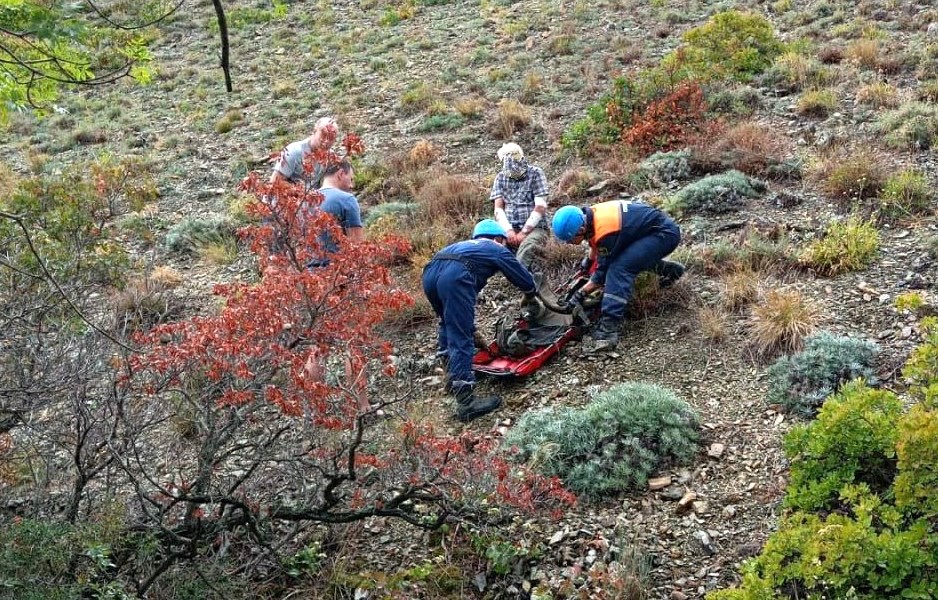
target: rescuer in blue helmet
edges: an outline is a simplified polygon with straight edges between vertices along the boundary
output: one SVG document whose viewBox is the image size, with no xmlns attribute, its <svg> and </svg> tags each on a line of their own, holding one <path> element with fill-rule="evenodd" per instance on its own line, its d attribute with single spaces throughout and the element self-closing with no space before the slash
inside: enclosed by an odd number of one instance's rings
<svg viewBox="0 0 938 600">
<path fill-rule="evenodd" d="M 599 323 L 592 333 L 597 351 L 613 348 L 618 344 L 618 334 L 633 288 L 634 281 L 640 272 L 650 270 L 659 274 L 663 286 L 670 285 L 684 274 L 684 266 L 664 259 L 677 247 L 680 240 L 680 229 L 674 221 L 658 209 L 635 200 L 614 200 L 586 207 L 565 206 L 556 212 L 552 221 L 552 229 L 556 238 L 572 245 L 587 240 L 591 249 L 590 260 L 598 265 L 588 281 L 571 300 L 576 303 L 582 303 L 584 297 L 603 287 L 602 314 Z"/>
<path fill-rule="evenodd" d="M 495 220 L 485 219 L 476 225 L 472 234 L 472 239 L 451 244 L 435 254 L 424 270 L 422 280 L 424 292 L 440 321 L 439 332 L 439 351 L 447 358 L 448 379 L 447 386 L 455 396 L 457 404 L 456 415 L 460 421 L 466 422 L 494 411 L 501 406 L 502 400 L 497 396 L 477 396 L 474 392 L 475 379 L 472 369 L 472 360 L 475 348 L 475 306 L 478 293 L 495 273 L 500 272 L 525 295 L 526 301 L 535 301 L 535 283 L 530 273 L 505 246 L 507 233 Z"/>
</svg>

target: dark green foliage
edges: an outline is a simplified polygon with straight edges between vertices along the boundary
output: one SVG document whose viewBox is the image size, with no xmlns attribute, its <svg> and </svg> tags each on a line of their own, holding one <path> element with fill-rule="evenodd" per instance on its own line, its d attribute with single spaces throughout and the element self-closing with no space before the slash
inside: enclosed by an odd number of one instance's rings
<svg viewBox="0 0 938 600">
<path fill-rule="evenodd" d="M 924 600 L 938 597 L 938 534 L 934 521 L 938 506 L 938 464 L 934 461 L 938 450 L 938 320 L 929 317 L 921 321 L 925 342 L 914 351 L 903 372 L 910 384 L 910 396 L 920 402 L 903 415 L 903 402 L 889 391 L 868 389 L 862 382 L 852 382 L 826 401 L 814 422 L 794 428 L 785 439 L 785 451 L 791 461 L 791 479 L 785 501 L 791 512 L 780 522 L 778 531 L 769 538 L 761 554 L 743 568 L 742 587 L 710 594 L 708 600 L 766 600 L 776 598 L 863 598 L 873 600 L 903 598 Z"/>
<path fill-rule="evenodd" d="M 838 497 L 844 485 L 863 482 L 870 484 L 876 494 L 885 491 L 891 483 L 895 470 L 895 452 L 896 426 L 902 410 L 902 405 L 893 393 L 869 388 L 862 383 L 850 383 L 823 405 L 814 422 L 794 428 L 785 439 L 786 454 L 792 459 L 791 478 L 786 503 L 790 507 L 805 510 L 831 509 L 837 507 Z"/>
<path fill-rule="evenodd" d="M 165 244 L 168 250 L 183 254 L 196 254 L 201 247 L 211 244 L 223 244 L 234 240 L 235 226 L 232 218 L 222 215 L 213 215 L 208 217 L 187 217 L 171 228 L 167 234 Z"/>
<path fill-rule="evenodd" d="M 682 214 L 686 212 L 721 213 L 738 211 L 744 206 L 747 199 L 757 197 L 767 190 L 763 182 L 749 177 L 736 169 L 723 173 L 709 176 L 688 185 L 666 200 L 663 208 L 673 214 Z"/>
<path fill-rule="evenodd" d="M 768 370 L 769 383 L 768 402 L 786 406 L 789 410 L 806 415 L 813 415 L 828 396 L 836 392 L 842 384 L 856 378 L 862 378 L 870 382 L 874 379 L 873 363 L 879 349 L 875 343 L 843 336 L 837 336 L 825 331 L 814 335 L 807 339 L 803 350 L 793 355 L 780 357 Z"/>
<path fill-rule="evenodd" d="M 525 414 L 506 437 L 505 444 L 520 448 L 519 459 L 528 461 L 538 470 L 547 475 L 560 477 L 568 488 L 579 494 L 594 497 L 643 488 L 651 474 L 670 464 L 687 462 L 697 450 L 699 424 L 698 417 L 693 409 L 669 390 L 651 384 L 625 383 L 612 388 L 601 394 L 583 408 L 549 409 Z"/>
<path fill-rule="evenodd" d="M 861 383 L 852 383 L 826 402 L 815 422 L 795 428 L 786 438 L 786 451 L 792 462 L 792 475 L 786 503 L 793 511 L 783 518 L 776 533 L 771 536 L 759 556 L 744 567 L 742 587 L 710 594 L 708 600 L 759 600 L 775 598 L 864 598 L 875 600 L 895 598 L 930 599 L 938 596 L 938 538 L 933 521 L 935 511 L 934 494 L 938 491 L 934 454 L 938 447 L 938 413 L 922 403 L 903 417 L 901 401 L 891 392 L 869 389 Z M 933 382 L 938 372 L 931 369 L 929 380 Z M 934 346 L 935 340 L 928 340 L 924 347 Z"/>
</svg>

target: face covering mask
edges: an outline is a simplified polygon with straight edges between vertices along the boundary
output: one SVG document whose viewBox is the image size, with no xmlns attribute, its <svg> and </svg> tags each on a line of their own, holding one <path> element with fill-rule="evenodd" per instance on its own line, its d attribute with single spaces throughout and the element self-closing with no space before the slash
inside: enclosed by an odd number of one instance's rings
<svg viewBox="0 0 938 600">
<path fill-rule="evenodd" d="M 527 169 L 527 163 L 523 160 L 516 160 L 510 157 L 505 157 L 503 165 L 503 170 L 507 173 L 509 178 L 513 180 L 521 180 L 526 177 Z"/>
</svg>

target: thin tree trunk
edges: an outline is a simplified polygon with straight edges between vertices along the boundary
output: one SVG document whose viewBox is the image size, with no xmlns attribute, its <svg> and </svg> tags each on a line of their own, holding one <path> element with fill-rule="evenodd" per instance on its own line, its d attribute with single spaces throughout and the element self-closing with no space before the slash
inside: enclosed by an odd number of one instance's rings
<svg viewBox="0 0 938 600">
<path fill-rule="evenodd" d="M 227 22 L 221 0 L 211 0 L 215 9 L 217 20 L 219 26 L 221 43 L 221 65 L 225 79 L 226 90 L 231 93 L 233 89 L 230 72 L 229 57 L 229 39 Z"/>
</svg>

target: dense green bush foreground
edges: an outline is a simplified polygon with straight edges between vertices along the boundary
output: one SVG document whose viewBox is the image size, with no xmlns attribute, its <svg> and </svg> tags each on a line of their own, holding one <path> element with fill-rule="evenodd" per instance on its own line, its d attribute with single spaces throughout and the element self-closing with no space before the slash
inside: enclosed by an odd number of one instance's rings
<svg viewBox="0 0 938 600">
<path fill-rule="evenodd" d="M 902 400 L 892 392 L 872 389 L 861 382 L 851 383 L 825 402 L 814 422 L 793 429 L 786 439 L 786 451 L 791 461 L 791 479 L 785 502 L 789 511 L 758 557 L 744 567 L 741 588 L 711 593 L 708 600 L 767 600 L 771 598 L 906 598 L 938 598 L 938 465 L 934 459 L 938 455 L 938 319 L 923 320 L 926 341 L 912 355 L 903 373 L 912 384 L 908 392 L 915 404 L 904 412 Z"/>
<path fill-rule="evenodd" d="M 643 488 L 651 474 L 670 464 L 687 462 L 696 453 L 699 434 L 699 418 L 690 406 L 669 390 L 655 385 L 639 383 L 625 383 L 606 390 L 582 408 L 549 409 L 526 413 L 506 437 L 506 444 L 520 449 L 520 458 L 529 461 L 545 475 L 558 476 L 568 488 L 580 494 L 592 497 Z"/>
</svg>

